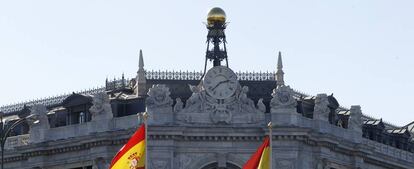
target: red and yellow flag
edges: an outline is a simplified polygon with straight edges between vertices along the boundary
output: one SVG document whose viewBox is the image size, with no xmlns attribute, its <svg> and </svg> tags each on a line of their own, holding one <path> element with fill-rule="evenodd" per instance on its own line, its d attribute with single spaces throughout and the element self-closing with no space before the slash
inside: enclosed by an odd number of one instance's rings
<svg viewBox="0 0 414 169">
<path fill-rule="evenodd" d="M 269 137 L 266 136 L 264 142 L 245 164 L 243 167 L 243 169 L 270 169 L 270 163 L 271 161 L 269 160 L 270 154 Z"/>
<path fill-rule="evenodd" d="M 144 169 L 145 167 L 145 153 L 146 149 L 145 136 L 145 126 L 143 123 L 140 128 L 135 132 L 129 140 L 119 151 L 112 160 L 111 164 L 110 169 Z"/>
</svg>

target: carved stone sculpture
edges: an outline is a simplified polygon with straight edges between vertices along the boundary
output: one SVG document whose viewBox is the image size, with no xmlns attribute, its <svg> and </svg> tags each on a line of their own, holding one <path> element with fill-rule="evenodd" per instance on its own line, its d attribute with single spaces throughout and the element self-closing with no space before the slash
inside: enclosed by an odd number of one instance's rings
<svg viewBox="0 0 414 169">
<path fill-rule="evenodd" d="M 148 93 L 148 97 L 146 99 L 146 105 L 149 116 L 148 122 L 151 123 L 156 123 L 161 124 L 172 123 L 174 118 L 173 106 L 173 101 L 171 97 L 170 98 L 170 93 L 169 89 L 166 85 L 160 84 L 156 84 L 158 85 L 153 85 L 153 87 L 149 89 Z"/>
<path fill-rule="evenodd" d="M 328 96 L 325 94 L 318 94 L 316 97 L 315 101 L 314 112 L 314 119 L 318 119 L 324 121 L 329 121 L 329 116 L 330 110 L 328 106 L 329 104 Z"/>
<path fill-rule="evenodd" d="M 297 102 L 293 97 L 293 90 L 288 86 L 281 86 L 273 90 L 272 97 L 270 104 L 271 108 L 271 112 L 277 112 L 277 109 L 289 109 L 291 110 L 296 109 L 297 103 Z"/>
<path fill-rule="evenodd" d="M 355 106 L 351 106 L 350 113 L 350 121 L 348 127 L 349 128 L 355 131 L 362 132 L 362 126 L 363 122 L 362 115 L 361 107 L 358 105 L 353 105 Z"/>
<path fill-rule="evenodd" d="M 92 99 L 92 104 L 93 104 L 89 110 L 92 116 L 92 120 L 110 119 L 113 118 L 112 109 L 110 103 L 109 97 L 106 93 L 102 92 L 94 95 L 93 95 Z"/>
<path fill-rule="evenodd" d="M 206 91 L 198 86 L 193 86 L 189 85 L 190 90 L 193 92 L 190 98 L 187 100 L 185 108 L 176 115 L 176 119 L 183 122 L 188 123 L 211 123 L 215 124 L 219 123 L 221 124 L 248 123 L 257 123 L 260 121 L 264 120 L 264 113 L 259 110 L 251 99 L 246 96 L 249 90 L 247 86 L 243 87 L 237 86 L 235 94 L 228 98 L 223 99 L 219 99 L 206 93 Z"/>
<path fill-rule="evenodd" d="M 36 143 L 44 141 L 44 140 L 47 136 L 47 132 L 50 128 L 49 121 L 47 115 L 47 110 L 45 106 L 43 105 L 38 104 L 36 105 L 31 106 L 31 112 L 34 116 L 34 118 L 31 118 L 27 119 L 30 127 L 29 134 L 29 142 L 32 143 Z"/>
<path fill-rule="evenodd" d="M 250 112 L 256 111 L 254 110 L 257 108 L 255 108 L 253 100 L 251 100 L 251 99 L 247 97 L 247 94 L 249 90 L 248 86 L 243 86 L 240 93 L 238 98 L 240 101 L 241 108 L 242 110 L 246 110 Z"/>
<path fill-rule="evenodd" d="M 173 101 L 170 96 L 170 93 L 169 88 L 162 84 L 156 84 L 158 85 L 154 85 L 153 87 L 149 89 L 148 96 L 149 96 L 146 101 L 148 108 L 155 108 L 166 107 L 170 107 L 172 108 Z"/>
<path fill-rule="evenodd" d="M 183 103 L 180 98 L 176 98 L 176 103 L 174 107 L 174 112 L 178 112 L 182 110 L 183 108 Z"/>
<path fill-rule="evenodd" d="M 263 98 L 260 98 L 258 101 L 257 106 L 258 110 L 263 113 L 265 113 L 266 109 L 266 107 L 263 102 Z"/>
<path fill-rule="evenodd" d="M 28 120 L 30 126 L 32 130 L 32 128 L 36 128 L 49 129 L 50 128 L 49 121 L 47 115 L 47 109 L 44 105 L 39 104 L 31 106 L 31 114 L 34 114 L 34 120 Z"/>
</svg>

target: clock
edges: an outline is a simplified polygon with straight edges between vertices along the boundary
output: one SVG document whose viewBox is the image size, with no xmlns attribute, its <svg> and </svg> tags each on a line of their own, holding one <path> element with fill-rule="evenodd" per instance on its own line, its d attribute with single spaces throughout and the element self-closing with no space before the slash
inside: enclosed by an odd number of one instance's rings
<svg viewBox="0 0 414 169">
<path fill-rule="evenodd" d="M 203 86 L 207 93 L 209 95 L 217 99 L 224 99 L 228 98 L 234 94 L 238 86 L 237 75 L 230 69 L 226 67 L 222 66 L 216 66 L 212 68 L 206 73 L 206 74 L 204 78 Z"/>
</svg>

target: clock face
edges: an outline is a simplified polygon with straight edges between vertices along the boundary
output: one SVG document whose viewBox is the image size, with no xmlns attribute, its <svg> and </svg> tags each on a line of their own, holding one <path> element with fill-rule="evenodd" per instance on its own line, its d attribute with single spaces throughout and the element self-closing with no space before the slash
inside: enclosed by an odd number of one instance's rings
<svg viewBox="0 0 414 169">
<path fill-rule="evenodd" d="M 207 93 L 217 99 L 224 99 L 229 97 L 233 95 L 238 87 L 237 76 L 232 70 L 226 67 L 222 66 L 216 66 L 212 68 L 206 73 L 206 74 L 203 85 Z"/>
</svg>

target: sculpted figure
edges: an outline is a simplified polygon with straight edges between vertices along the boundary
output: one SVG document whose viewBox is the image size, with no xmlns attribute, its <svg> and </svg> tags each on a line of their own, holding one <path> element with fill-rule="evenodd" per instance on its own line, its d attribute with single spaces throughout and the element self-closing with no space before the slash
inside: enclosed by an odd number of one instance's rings
<svg viewBox="0 0 414 169">
<path fill-rule="evenodd" d="M 174 112 L 178 112 L 182 110 L 183 108 L 183 103 L 180 98 L 176 98 L 176 103 L 174 107 Z"/>
<path fill-rule="evenodd" d="M 95 120 L 102 117 L 103 118 L 111 118 L 113 117 L 112 110 L 110 103 L 109 97 L 106 93 L 102 92 L 94 95 L 93 95 L 92 99 L 92 104 L 93 104 L 89 110 L 92 116 L 92 120 Z"/>
<path fill-rule="evenodd" d="M 186 103 L 186 107 L 190 107 L 190 106 L 195 104 L 201 100 L 200 95 L 200 93 L 201 89 L 197 86 L 189 85 L 190 90 L 192 91 L 192 95 L 190 97 L 187 101 Z"/>
<path fill-rule="evenodd" d="M 47 110 L 45 106 L 40 104 L 35 105 L 31 106 L 31 114 L 34 114 L 34 118 L 32 119 L 28 119 L 30 127 L 37 127 L 41 128 L 48 129 L 50 128 L 49 121 L 47 115 Z"/>
<path fill-rule="evenodd" d="M 241 110 L 241 111 L 248 112 L 255 112 L 256 110 L 253 100 L 252 100 L 246 96 L 249 90 L 248 86 L 243 86 L 239 95 L 239 102 Z"/>
<path fill-rule="evenodd" d="M 258 110 L 263 113 L 265 113 L 266 109 L 266 108 L 263 102 L 263 98 L 260 98 L 258 101 L 257 106 Z"/>
<path fill-rule="evenodd" d="M 325 94 L 318 94 L 316 97 L 315 101 L 314 112 L 314 119 L 319 119 L 324 121 L 328 121 L 329 120 L 329 116 L 330 110 L 328 106 L 329 104 L 328 96 Z"/>
<path fill-rule="evenodd" d="M 247 97 L 247 94 L 249 90 L 248 86 L 243 86 L 241 90 L 240 97 L 239 95 L 239 100 L 240 100 L 242 104 L 251 105 L 253 105 L 254 104 L 252 100 Z"/>
</svg>

